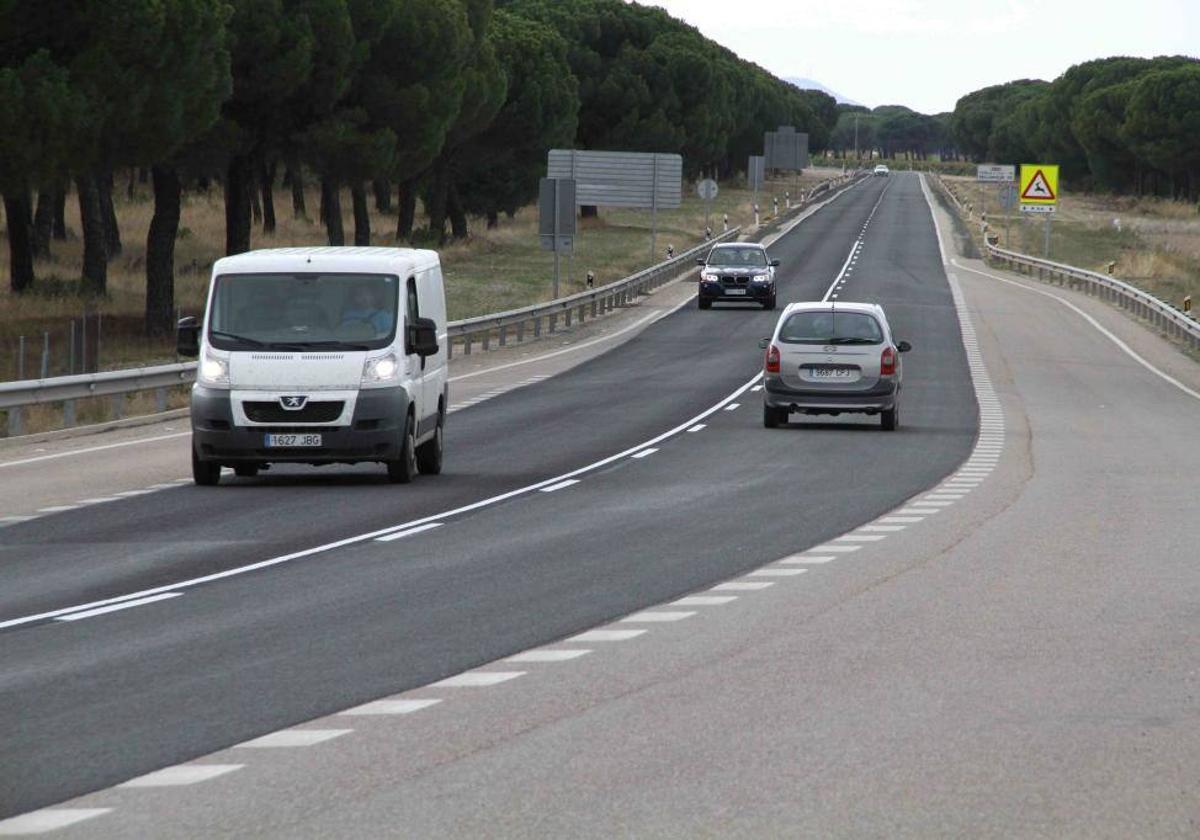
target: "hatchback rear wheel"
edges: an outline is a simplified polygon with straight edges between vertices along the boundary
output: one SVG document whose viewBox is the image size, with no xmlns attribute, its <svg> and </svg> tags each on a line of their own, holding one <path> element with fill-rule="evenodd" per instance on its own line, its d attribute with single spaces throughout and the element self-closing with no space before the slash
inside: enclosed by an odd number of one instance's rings
<svg viewBox="0 0 1200 840">
<path fill-rule="evenodd" d="M 881 420 L 881 426 L 884 431 L 895 431 L 899 426 L 900 417 L 899 412 L 899 403 L 895 403 L 892 408 L 883 410 L 880 414 Z"/>
<path fill-rule="evenodd" d="M 788 410 L 764 404 L 763 411 L 763 423 L 765 428 L 776 428 L 788 421 Z"/>
</svg>

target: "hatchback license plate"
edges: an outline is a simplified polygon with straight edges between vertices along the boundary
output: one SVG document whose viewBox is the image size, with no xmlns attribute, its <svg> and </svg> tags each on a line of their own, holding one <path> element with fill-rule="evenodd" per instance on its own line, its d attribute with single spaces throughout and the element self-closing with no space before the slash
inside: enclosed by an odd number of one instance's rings
<svg viewBox="0 0 1200 840">
<path fill-rule="evenodd" d="M 725 294 L 728 295 L 743 296 L 747 294 L 747 290 L 742 288 L 729 288 L 724 290 Z"/>
<path fill-rule="evenodd" d="M 321 434 L 273 434 L 267 433 L 265 437 L 265 447 L 270 448 L 288 448 L 319 447 L 323 445 Z"/>
<path fill-rule="evenodd" d="M 820 379 L 851 379 L 855 377 L 855 371 L 848 368 L 822 368 L 818 367 L 810 369 L 810 374 L 813 378 Z"/>
</svg>

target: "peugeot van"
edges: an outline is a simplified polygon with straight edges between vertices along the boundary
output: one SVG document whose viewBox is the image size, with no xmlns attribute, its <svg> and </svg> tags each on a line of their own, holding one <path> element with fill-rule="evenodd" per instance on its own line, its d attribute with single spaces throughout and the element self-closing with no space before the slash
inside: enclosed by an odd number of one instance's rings
<svg viewBox="0 0 1200 840">
<path fill-rule="evenodd" d="M 203 321 L 190 317 L 179 320 L 177 339 L 179 354 L 199 358 L 191 399 L 193 479 L 197 485 L 217 485 L 223 467 L 231 467 L 237 476 L 250 477 L 274 463 L 328 464 L 370 462 L 385 464 L 390 481 L 407 484 L 419 472 L 436 475 L 442 468 L 444 427 L 448 402 L 446 303 L 439 259 L 434 251 L 396 248 L 316 247 L 260 250 L 221 259 L 215 262 Z"/>
</svg>

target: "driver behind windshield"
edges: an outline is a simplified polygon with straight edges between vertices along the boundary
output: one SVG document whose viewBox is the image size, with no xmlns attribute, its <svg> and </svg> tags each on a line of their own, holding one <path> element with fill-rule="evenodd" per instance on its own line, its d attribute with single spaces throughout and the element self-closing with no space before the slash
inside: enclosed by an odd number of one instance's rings
<svg viewBox="0 0 1200 840">
<path fill-rule="evenodd" d="M 358 323 L 365 323 L 370 325 L 377 334 L 390 333 L 392 325 L 392 315 L 381 305 L 378 290 L 372 286 L 366 285 L 360 285 L 355 287 L 343 312 L 341 324 L 346 326 Z"/>
</svg>

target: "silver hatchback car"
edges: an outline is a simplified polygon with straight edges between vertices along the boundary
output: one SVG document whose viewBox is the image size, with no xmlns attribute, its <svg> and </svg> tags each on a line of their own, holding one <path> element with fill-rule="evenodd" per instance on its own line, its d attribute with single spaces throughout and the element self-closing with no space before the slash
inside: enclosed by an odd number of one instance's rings
<svg viewBox="0 0 1200 840">
<path fill-rule="evenodd" d="M 773 336 L 760 342 L 760 347 L 766 351 L 764 363 L 764 426 L 771 429 L 787 422 L 790 413 L 823 414 L 862 413 L 880 416 L 884 431 L 898 428 L 902 377 L 901 355 L 912 348 L 908 341 L 895 342 L 883 308 L 873 303 L 803 302 L 788 305 L 779 318 Z"/>
</svg>

